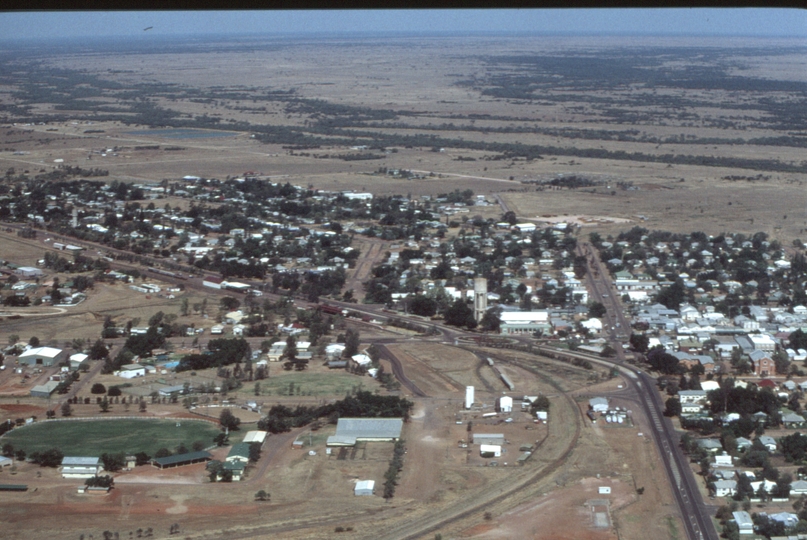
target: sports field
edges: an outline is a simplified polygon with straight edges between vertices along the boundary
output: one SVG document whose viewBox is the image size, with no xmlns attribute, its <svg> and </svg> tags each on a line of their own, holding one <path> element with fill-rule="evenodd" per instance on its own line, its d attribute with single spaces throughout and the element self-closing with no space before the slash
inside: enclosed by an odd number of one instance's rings
<svg viewBox="0 0 807 540">
<path fill-rule="evenodd" d="M 179 421 L 172 420 L 126 419 L 124 420 L 99 420 L 52 422 L 43 422 L 13 430 L 0 439 L 0 444 L 11 443 L 17 449 L 23 449 L 28 454 L 57 447 L 66 455 L 81 456 L 99 456 L 103 453 L 115 453 L 122 452 L 131 454 L 143 451 L 152 456 L 160 447 L 174 451 L 182 442 L 189 450 L 195 441 L 202 441 L 206 446 L 213 445 L 213 439 L 219 432 L 218 426 L 208 422 L 183 419 Z"/>
</svg>

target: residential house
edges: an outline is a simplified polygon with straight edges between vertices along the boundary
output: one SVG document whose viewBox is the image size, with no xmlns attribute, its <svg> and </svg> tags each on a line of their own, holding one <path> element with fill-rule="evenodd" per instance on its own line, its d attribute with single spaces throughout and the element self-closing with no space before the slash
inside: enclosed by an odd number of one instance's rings
<svg viewBox="0 0 807 540">
<path fill-rule="evenodd" d="M 734 480 L 719 480 L 714 482 L 715 488 L 715 495 L 719 497 L 726 497 L 733 496 L 736 492 L 737 482 Z"/>
</svg>

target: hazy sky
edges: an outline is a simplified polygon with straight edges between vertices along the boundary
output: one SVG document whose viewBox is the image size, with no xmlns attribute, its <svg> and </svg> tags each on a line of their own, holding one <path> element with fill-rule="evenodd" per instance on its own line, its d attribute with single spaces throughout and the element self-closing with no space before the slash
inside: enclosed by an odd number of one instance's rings
<svg viewBox="0 0 807 540">
<path fill-rule="evenodd" d="M 149 32 L 156 35 L 227 34 L 231 33 L 252 34 L 395 32 L 503 32 L 547 34 L 572 33 L 718 35 L 807 37 L 807 10 L 748 8 L 719 9 L 715 8 L 677 8 L 673 9 L 570 9 L 430 10 L 241 11 L 85 12 L 0 12 L 0 38 L 49 38 L 104 36 L 144 36 L 144 28 L 154 26 Z"/>
</svg>

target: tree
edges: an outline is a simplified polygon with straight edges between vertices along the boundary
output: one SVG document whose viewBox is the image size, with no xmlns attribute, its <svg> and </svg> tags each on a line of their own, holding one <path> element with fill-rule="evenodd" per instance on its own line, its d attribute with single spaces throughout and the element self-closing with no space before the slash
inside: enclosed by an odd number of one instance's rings
<svg viewBox="0 0 807 540">
<path fill-rule="evenodd" d="M 516 224 L 517 222 L 517 217 L 514 211 L 506 211 L 502 216 L 500 221 L 505 222 L 511 225 L 511 226 Z"/>
<path fill-rule="evenodd" d="M 113 454 L 103 453 L 100 458 L 103 464 L 104 471 L 113 472 L 120 471 L 126 464 L 125 454 L 121 453 Z"/>
<path fill-rule="evenodd" d="M 220 308 L 229 312 L 237 310 L 240 306 L 240 301 L 233 297 L 227 296 L 220 300 Z"/>
<path fill-rule="evenodd" d="M 647 359 L 652 368 L 664 374 L 675 374 L 679 373 L 679 359 L 659 348 L 651 351 L 647 354 Z"/>
<path fill-rule="evenodd" d="M 685 288 L 682 280 L 679 278 L 671 285 L 660 290 L 657 296 L 656 301 L 664 305 L 668 308 L 677 310 L 682 302 L 685 300 Z"/>
<path fill-rule="evenodd" d="M 66 402 L 62 404 L 61 409 L 61 415 L 64 417 L 68 417 L 72 415 L 72 407 L 71 407 L 69 402 L 66 401 Z"/>
<path fill-rule="evenodd" d="M 678 416 L 681 414 L 681 404 L 679 400 L 673 397 L 666 399 L 664 415 L 669 417 Z"/>
<path fill-rule="evenodd" d="M 408 301 L 408 308 L 410 312 L 415 315 L 427 317 L 433 316 L 437 313 L 438 305 L 437 301 L 432 298 L 420 295 L 418 295 Z M 433 268 L 432 272 L 434 272 Z"/>
<path fill-rule="evenodd" d="M 475 328 L 477 324 L 473 312 L 464 300 L 458 298 L 445 313 L 444 318 L 446 324 L 460 327 L 464 326 L 470 329 Z"/>
<path fill-rule="evenodd" d="M 603 304 L 599 302 L 595 302 L 589 307 L 589 311 L 588 313 L 589 317 L 596 318 L 601 318 L 606 314 L 607 310 Z"/>
<path fill-rule="evenodd" d="M 497 311 L 492 309 L 485 312 L 480 322 L 480 329 L 486 332 L 499 332 L 501 324 L 501 320 L 499 316 L 496 312 Z"/>
<path fill-rule="evenodd" d="M 110 403 L 106 396 L 105 396 L 101 402 L 99 403 L 99 407 L 101 411 L 101 412 L 105 413 L 109 411 L 110 407 Z"/>
<path fill-rule="evenodd" d="M 139 403 L 139 412 L 143 413 L 146 412 L 147 408 L 147 405 L 145 400 L 141 399 Z"/>
<path fill-rule="evenodd" d="M 229 409 L 224 409 L 221 413 L 219 418 L 221 426 L 226 429 L 230 431 L 234 431 L 238 430 L 241 422 L 239 418 L 235 417 Z"/>
<path fill-rule="evenodd" d="M 174 454 L 168 449 L 163 447 L 157 450 L 154 457 L 159 459 L 160 458 L 168 457 Z"/>
<path fill-rule="evenodd" d="M 94 383 L 90 391 L 93 394 L 105 394 L 107 390 L 105 386 L 101 383 Z"/>
<path fill-rule="evenodd" d="M 643 353 L 647 351 L 649 344 L 649 337 L 644 334 L 640 334 L 632 333 L 629 340 L 631 346 L 635 351 Z"/>
<path fill-rule="evenodd" d="M 294 335 L 289 335 L 286 341 L 286 346 L 284 350 L 283 355 L 291 361 L 295 361 L 297 354 L 296 339 Z"/>
<path fill-rule="evenodd" d="M 262 501 L 266 501 L 270 500 L 270 494 L 264 490 L 259 490 L 255 495 L 255 500 Z"/>
<path fill-rule="evenodd" d="M 108 349 L 102 339 L 97 339 L 89 351 L 88 355 L 91 360 L 98 360 L 107 358 L 109 353 Z"/>
<path fill-rule="evenodd" d="M 33 452 L 30 456 L 30 460 L 34 463 L 38 464 L 42 467 L 50 467 L 55 468 L 61 465 L 64 455 L 60 449 L 56 448 L 52 448 L 42 452 Z"/>
<path fill-rule="evenodd" d="M 36 336 L 32 336 L 29 341 L 30 346 L 35 348 L 40 346 L 40 341 L 38 337 Z"/>
<path fill-rule="evenodd" d="M 345 335 L 345 348 L 343 352 L 343 357 L 349 358 L 357 354 L 359 350 L 360 342 L 360 335 L 358 331 L 352 329 L 348 329 Z"/>
</svg>

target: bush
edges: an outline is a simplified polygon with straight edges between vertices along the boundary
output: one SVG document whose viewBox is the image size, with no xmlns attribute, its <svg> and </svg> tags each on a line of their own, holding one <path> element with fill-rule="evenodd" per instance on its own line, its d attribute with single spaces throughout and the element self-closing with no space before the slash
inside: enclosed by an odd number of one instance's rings
<svg viewBox="0 0 807 540">
<path fill-rule="evenodd" d="M 93 394 L 105 394 L 107 390 L 106 389 L 106 388 L 103 384 L 99 383 L 94 383 L 90 391 Z"/>
</svg>

